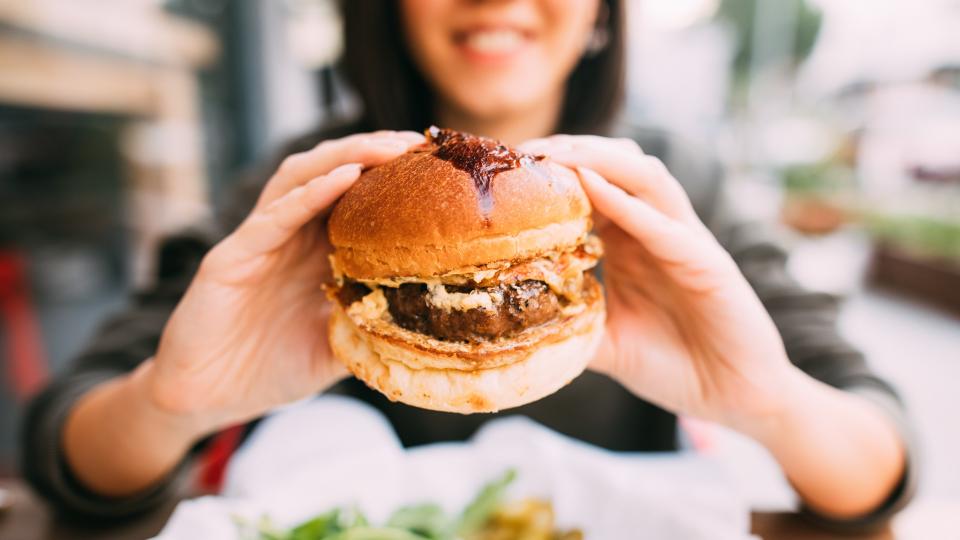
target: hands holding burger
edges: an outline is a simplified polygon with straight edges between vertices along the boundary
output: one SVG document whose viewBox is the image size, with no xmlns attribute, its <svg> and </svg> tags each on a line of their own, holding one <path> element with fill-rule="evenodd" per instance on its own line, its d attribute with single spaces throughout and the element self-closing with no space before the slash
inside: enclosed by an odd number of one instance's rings
<svg viewBox="0 0 960 540">
<path fill-rule="evenodd" d="M 250 420 L 275 407 L 325 390 L 350 371 L 391 398 L 423 407 L 456 412 L 492 411 L 531 402 L 557 390 L 588 366 L 610 376 L 642 398 L 674 412 L 716 421 L 751 435 L 769 447 L 809 502 L 834 509 L 839 506 L 824 479 L 857 461 L 880 462 L 903 453 L 895 434 L 870 405 L 808 378 L 789 363 L 777 329 L 737 266 L 697 217 L 683 189 L 660 162 L 629 141 L 586 136 L 558 136 L 526 142 L 518 152 L 492 141 L 437 130 L 425 146 L 423 136 L 409 132 L 378 132 L 325 142 L 308 152 L 289 157 L 269 181 L 249 218 L 207 254 L 190 288 L 166 326 L 156 355 L 131 375 L 106 384 L 80 400 L 67 423 L 64 442 L 73 469 L 84 483 L 106 495 L 124 495 L 150 485 L 173 467 L 198 438 L 232 424 Z M 103 460 L 109 453 L 81 435 L 109 409 L 111 401 L 132 404 L 108 426 L 120 435 L 101 440 L 131 440 L 151 453 L 128 466 Z M 868 456 L 855 441 L 840 449 L 808 450 L 805 440 L 842 434 L 852 423 L 872 437 Z M 590 273 L 602 251 L 591 235 L 591 220 L 604 249 L 604 296 Z M 840 501 L 853 513 L 877 502 L 852 495 Z M 843 420 L 825 423 L 822 417 L 843 409 Z M 889 478 L 863 484 L 867 491 Z"/>
<path fill-rule="evenodd" d="M 788 361 L 778 330 L 736 265 L 697 216 L 684 190 L 659 159 L 646 155 L 632 140 L 562 135 L 528 142 L 521 148 L 547 154 L 559 163 L 575 168 L 596 213 L 595 231 L 606 247 L 604 282 L 607 295 L 607 329 L 602 346 L 590 367 L 613 377 L 636 394 L 668 410 L 718 422 L 742 429 L 778 413 L 790 384 L 803 375 Z"/>
<path fill-rule="evenodd" d="M 149 371 L 147 392 L 160 409 L 194 415 L 206 431 L 251 419 L 277 406 L 318 393 L 347 374 L 340 363 L 331 361 L 326 331 L 330 310 L 321 285 L 330 279 L 328 236 L 321 219 L 366 168 L 381 165 L 423 141 L 423 136 L 412 132 L 376 132 L 325 142 L 309 151 L 287 157 L 265 187 L 252 212 L 242 224 L 207 254 L 194 280 L 166 326 L 155 359 L 142 369 Z"/>
<path fill-rule="evenodd" d="M 76 405 L 66 423 L 63 442 L 71 468 L 83 483 L 102 495 L 127 496 L 159 481 L 182 460 L 191 446 L 203 437 L 231 425 L 250 420 L 275 407 L 318 393 L 348 374 L 342 364 L 332 359 L 325 330 L 331 312 L 321 285 L 330 279 L 328 238 L 321 218 L 360 175 L 363 168 L 385 163 L 425 140 L 414 132 L 379 132 L 323 142 L 308 152 L 288 156 L 267 183 L 254 209 L 244 222 L 206 255 L 198 272 L 165 327 L 155 357 L 141 364 L 132 374 L 109 381 L 89 392 Z M 128 449 L 116 448 L 118 440 Z"/>
<path fill-rule="evenodd" d="M 776 407 L 785 385 L 795 373 L 772 322 L 738 268 L 695 214 L 684 190 L 657 158 L 645 155 L 633 141 L 589 136 L 560 136 L 526 142 L 520 149 L 574 169 L 593 208 L 595 232 L 605 247 L 606 330 L 590 366 L 616 379 L 642 397 L 675 412 L 730 423 L 744 416 L 762 416 Z M 255 417 L 276 406 L 319 392 L 347 374 L 342 365 L 331 357 L 326 329 L 331 310 L 319 285 L 331 281 L 329 234 L 322 219 L 354 184 L 363 169 L 385 164 L 425 141 L 413 132 L 381 132 L 322 143 L 311 151 L 288 157 L 267 185 L 249 218 L 208 254 L 194 282 L 169 322 L 152 368 L 150 393 L 163 410 L 203 413 L 206 430 Z M 358 242 L 368 241 L 382 258 L 390 258 L 376 231 L 394 235 L 394 245 L 410 246 L 412 234 L 427 229 L 433 244 L 454 243 L 458 224 L 464 237 L 476 223 L 448 224 L 472 209 L 472 189 L 448 217 L 432 213 L 408 217 L 420 231 L 399 230 L 397 208 L 384 210 L 385 194 L 357 195 L 352 217 L 339 216 L 341 237 L 352 233 Z M 371 279 L 438 273 L 450 267 L 474 268 L 484 262 L 518 255 L 495 253 L 496 247 L 462 242 L 452 250 L 455 260 L 428 268 L 405 252 L 382 268 L 363 268 Z M 554 213 L 527 218 L 561 222 L 567 217 L 584 218 L 591 209 L 574 186 L 567 185 L 570 208 L 549 208 L 551 200 L 530 201 L 540 177 L 517 181 L 516 206 L 501 209 L 515 215 L 546 207 Z M 398 205 L 422 195 L 446 204 L 452 197 L 438 197 L 437 177 L 419 173 L 431 181 L 423 195 L 401 190 Z M 352 247 L 353 267 L 363 266 L 362 249 Z M 368 180 L 368 190 L 392 179 L 382 175 Z M 530 232 L 514 222 L 504 227 L 516 235 Z M 425 156 L 421 160 L 443 172 L 442 163 Z M 507 196 L 490 210 L 495 212 L 511 202 Z M 546 243 L 565 243 L 554 231 Z M 551 166 L 558 179 L 570 182 L 557 167 Z M 500 176 L 490 183 L 511 181 Z"/>
<path fill-rule="evenodd" d="M 616 379 L 635 394 L 673 412 L 718 422 L 754 438 L 771 452 L 808 507 L 836 518 L 859 517 L 877 508 L 902 476 L 905 459 L 903 443 L 887 417 L 873 404 L 850 393 L 830 387 L 802 373 L 789 361 L 775 324 L 732 259 L 698 218 L 681 186 L 657 158 L 646 156 L 633 141 L 561 135 L 527 142 L 523 150 L 545 153 L 557 162 L 575 168 L 596 213 L 595 233 L 603 240 L 606 252 L 604 279 L 607 303 L 607 319 L 605 336 L 591 367 Z"/>
<path fill-rule="evenodd" d="M 535 238 L 527 254 L 515 245 L 506 248 L 466 239 L 475 227 L 488 235 L 491 227 L 476 226 L 472 188 L 448 194 L 437 186 L 452 169 L 426 153 L 406 152 L 425 140 L 413 132 L 385 132 L 325 142 L 309 152 L 288 157 L 266 187 L 249 218 L 207 255 L 195 280 L 169 322 L 150 371 L 148 392 L 161 409 L 201 416 L 199 423 L 205 431 L 255 417 L 274 407 L 321 391 L 347 374 L 342 363 L 332 359 L 326 330 L 333 307 L 326 301 L 320 284 L 331 281 L 329 234 L 323 218 L 358 179 L 363 168 L 374 170 L 333 219 L 335 243 L 341 244 L 333 260 L 361 274 L 367 284 L 396 279 L 407 281 L 463 268 L 493 271 L 483 264 L 579 243 L 589 228 L 590 202 L 595 213 L 595 231 L 605 245 L 604 276 L 608 317 L 598 353 L 586 352 L 592 368 L 609 375 L 642 397 L 675 412 L 728 423 L 773 412 L 794 372 L 773 323 L 730 257 L 699 220 L 681 186 L 655 157 L 646 156 L 634 142 L 596 137 L 559 136 L 527 142 L 522 148 L 575 170 L 589 203 L 562 168 L 548 164 L 553 183 L 567 183 L 563 197 L 536 192 L 541 177 L 508 178 L 508 170 L 490 181 L 494 197 L 505 183 L 520 192 L 492 203 L 492 218 L 540 220 L 551 226 L 581 219 L 586 230 L 574 230 L 570 239 L 551 229 L 549 239 Z M 509 401 L 462 408 L 411 395 L 405 400 L 421 406 L 466 412 L 498 409 L 521 404 Z M 397 157 L 434 169 L 411 176 L 424 179 L 424 193 L 411 193 L 411 177 L 389 168 Z M 532 235 L 532 223 L 507 223 L 502 229 L 512 237 Z M 462 346 L 436 351 L 442 363 L 464 358 Z M 503 335 L 466 336 L 467 341 L 487 345 Z M 357 351 L 343 350 L 339 356 L 349 365 Z M 478 388 L 467 384 L 449 392 L 477 392 Z M 403 216 L 413 200 L 420 214 Z M 464 336 L 439 335 L 440 340 L 464 341 Z M 446 253 L 428 253 L 432 245 L 447 248 Z M 411 245 L 417 235 L 427 235 L 421 246 Z M 545 392 L 550 393 L 572 377 L 568 376 Z M 433 200 L 439 208 L 422 209 Z M 557 198 L 568 205 L 557 210 Z M 452 199 L 463 207 L 448 208 Z M 495 382 L 509 385 L 509 376 Z"/>
</svg>

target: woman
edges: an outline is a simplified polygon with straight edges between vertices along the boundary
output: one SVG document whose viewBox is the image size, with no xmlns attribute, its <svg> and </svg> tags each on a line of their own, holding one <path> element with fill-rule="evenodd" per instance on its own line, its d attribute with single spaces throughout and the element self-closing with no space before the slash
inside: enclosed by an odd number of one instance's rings
<svg viewBox="0 0 960 540">
<path fill-rule="evenodd" d="M 575 168 L 597 212 L 596 230 L 607 246 L 605 277 L 609 313 L 606 337 L 590 371 L 557 394 L 516 410 L 566 434 L 615 450 L 667 450 L 677 448 L 676 413 L 708 419 L 745 433 L 769 448 L 812 514 L 836 524 L 866 525 L 886 518 L 906 500 L 911 485 L 901 406 L 892 389 L 868 370 L 861 356 L 837 337 L 831 301 L 800 289 L 785 275 L 783 252 L 758 240 L 754 230 L 733 224 L 719 207 L 717 167 L 653 131 L 632 133 L 633 140 L 552 133 L 607 133 L 621 93 L 623 53 L 622 4 L 613 0 L 515 0 L 511 1 L 409 0 L 344 2 L 346 28 L 345 71 L 361 97 L 365 112 L 356 124 L 303 138 L 258 192 L 237 204 L 247 218 L 224 217 L 225 236 L 207 244 L 195 235 L 170 240 L 160 255 L 158 285 L 105 328 L 75 366 L 33 402 L 26 425 L 25 471 L 40 490 L 65 508 L 97 516 L 125 515 L 160 501 L 177 469 L 198 441 L 230 425 L 252 421 L 274 407 L 327 390 L 355 395 L 381 409 L 406 445 L 466 438 L 489 416 L 446 415 L 393 404 L 349 378 L 330 354 L 324 331 L 328 310 L 316 271 L 327 264 L 323 215 L 365 168 L 387 161 L 423 140 L 417 132 L 372 130 L 420 130 L 431 123 L 502 139 Z"/>
</svg>

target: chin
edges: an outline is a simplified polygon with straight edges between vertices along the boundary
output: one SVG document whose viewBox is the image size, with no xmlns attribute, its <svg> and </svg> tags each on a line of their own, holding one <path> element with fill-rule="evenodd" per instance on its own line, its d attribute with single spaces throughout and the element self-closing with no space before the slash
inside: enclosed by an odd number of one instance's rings
<svg viewBox="0 0 960 540">
<path fill-rule="evenodd" d="M 526 92 L 521 91 L 515 83 L 508 83 L 506 87 L 498 86 L 485 91 L 483 95 L 487 97 L 489 101 L 468 104 L 463 108 L 470 111 L 473 116 L 480 118 L 504 118 L 515 114 L 537 109 L 544 100 L 549 100 L 552 96 L 549 92 L 539 93 L 530 92 L 528 87 Z"/>
<path fill-rule="evenodd" d="M 604 332 L 605 306 L 602 288 L 591 272 L 603 254 L 600 242 L 591 235 L 591 208 L 574 172 L 541 156 L 524 155 L 492 140 L 431 127 L 427 143 L 365 173 L 335 206 L 328 224 L 335 281 L 326 287 L 334 308 L 328 332 L 333 353 L 357 377 L 392 400 L 427 409 L 461 413 L 492 412 L 526 404 L 558 391 L 581 373 L 594 355 Z"/>
</svg>

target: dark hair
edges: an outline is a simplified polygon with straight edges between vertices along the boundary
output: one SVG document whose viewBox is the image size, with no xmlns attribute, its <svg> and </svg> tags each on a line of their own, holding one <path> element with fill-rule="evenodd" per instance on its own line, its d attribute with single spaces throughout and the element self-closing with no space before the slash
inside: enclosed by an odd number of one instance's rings
<svg viewBox="0 0 960 540">
<path fill-rule="evenodd" d="M 340 3 L 344 20 L 345 46 L 341 69 L 359 96 L 363 106 L 361 124 L 370 129 L 407 129 L 419 131 L 434 123 L 434 96 L 431 88 L 413 63 L 403 38 L 398 3 L 394 0 L 345 0 Z M 619 109 L 622 99 L 624 75 L 624 24 L 621 0 L 602 0 L 607 12 L 598 18 L 598 24 L 606 25 L 607 43 L 600 51 L 583 57 L 568 78 L 562 113 L 556 128 L 558 132 L 580 134 L 602 134 L 607 130 Z"/>
</svg>

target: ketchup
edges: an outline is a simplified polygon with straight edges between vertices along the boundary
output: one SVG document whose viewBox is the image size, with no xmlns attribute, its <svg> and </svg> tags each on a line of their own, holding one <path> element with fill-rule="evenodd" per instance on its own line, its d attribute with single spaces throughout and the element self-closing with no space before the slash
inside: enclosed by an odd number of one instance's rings
<svg viewBox="0 0 960 540">
<path fill-rule="evenodd" d="M 533 165 L 545 157 L 517 152 L 496 140 L 432 126 L 425 131 L 428 141 L 436 147 L 433 155 L 452 164 L 456 168 L 466 172 L 471 176 L 478 195 L 478 202 L 486 223 L 493 206 L 493 198 L 491 192 L 491 182 L 498 173 L 525 166 Z"/>
</svg>

